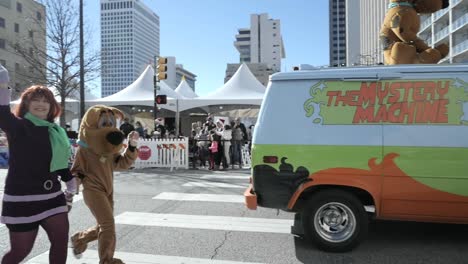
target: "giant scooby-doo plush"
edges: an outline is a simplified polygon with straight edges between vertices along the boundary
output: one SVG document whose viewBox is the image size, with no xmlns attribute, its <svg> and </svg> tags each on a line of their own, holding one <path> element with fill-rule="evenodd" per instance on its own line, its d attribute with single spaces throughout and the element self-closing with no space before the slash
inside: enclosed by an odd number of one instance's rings
<svg viewBox="0 0 468 264">
<path fill-rule="evenodd" d="M 430 64 L 436 63 L 446 56 L 449 51 L 449 47 L 445 44 L 441 44 L 434 48 L 429 47 L 423 40 L 417 37 L 420 27 L 420 18 L 418 14 L 429 14 L 445 8 L 449 6 L 449 0 L 391 0 L 380 33 L 384 51 L 385 64 L 421 64 L 425 63 Z"/>
<path fill-rule="evenodd" d="M 124 137 L 123 133 L 116 127 L 117 123 L 117 119 L 123 119 L 123 113 L 118 109 L 106 106 L 98 105 L 88 109 L 84 116 L 80 127 L 78 144 L 79 144 L 74 163 L 72 167 L 72 173 L 79 177 L 83 186 L 83 197 L 86 204 L 96 219 L 97 225 L 85 231 L 78 232 L 71 237 L 71 241 L 73 246 L 73 254 L 78 255 L 85 251 L 87 247 L 87 243 L 98 239 L 99 264 L 123 263 L 122 261 L 113 257 L 116 245 L 116 238 L 113 211 L 113 171 L 117 169 L 128 169 L 137 157 L 138 154 L 136 148 L 138 138 L 138 134 L 134 131 L 128 135 L 129 145 L 122 154 Z"/>
</svg>

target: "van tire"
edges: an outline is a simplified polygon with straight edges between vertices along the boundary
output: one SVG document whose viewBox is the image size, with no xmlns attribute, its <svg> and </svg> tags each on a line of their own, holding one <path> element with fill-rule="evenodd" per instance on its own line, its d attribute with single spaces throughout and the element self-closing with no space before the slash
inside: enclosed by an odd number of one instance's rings
<svg viewBox="0 0 468 264">
<path fill-rule="evenodd" d="M 308 201 L 302 214 L 302 223 L 306 239 L 313 243 L 319 248 L 325 251 L 332 252 L 346 252 L 351 250 L 357 246 L 367 235 L 368 231 L 368 216 L 361 201 L 349 192 L 336 189 L 320 191 L 312 196 Z"/>
</svg>

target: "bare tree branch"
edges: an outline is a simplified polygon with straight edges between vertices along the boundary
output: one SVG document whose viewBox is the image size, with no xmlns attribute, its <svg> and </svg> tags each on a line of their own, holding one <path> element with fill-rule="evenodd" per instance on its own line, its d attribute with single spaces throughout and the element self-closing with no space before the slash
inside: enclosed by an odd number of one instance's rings
<svg viewBox="0 0 468 264">
<path fill-rule="evenodd" d="M 10 43 L 15 53 L 23 57 L 30 66 L 29 70 L 24 70 L 19 74 L 35 83 L 40 83 L 40 80 L 45 81 L 46 85 L 55 87 L 58 95 L 61 99 L 61 105 L 64 110 L 66 106 L 65 99 L 76 93 L 79 89 L 80 72 L 79 45 L 79 25 L 78 2 L 71 0 L 42 0 L 40 1 L 45 7 L 46 12 L 45 19 L 45 23 L 38 21 L 34 15 L 28 18 L 34 20 L 41 28 L 42 32 L 46 32 L 45 38 L 39 34 L 33 35 L 29 39 L 21 40 L 16 43 Z M 97 52 L 88 52 L 89 41 L 85 42 L 85 58 L 84 73 L 87 81 L 91 81 L 99 77 L 100 67 L 100 54 Z M 62 111 L 62 115 L 60 118 L 60 125 L 65 126 L 65 111 Z M 46 52 L 41 47 L 41 43 L 47 43 Z"/>
</svg>

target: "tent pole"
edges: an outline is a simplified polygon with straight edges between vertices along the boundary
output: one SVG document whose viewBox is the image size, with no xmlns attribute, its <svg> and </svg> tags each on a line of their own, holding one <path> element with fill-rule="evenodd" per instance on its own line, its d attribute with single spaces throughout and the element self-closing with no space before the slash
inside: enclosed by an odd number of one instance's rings
<svg viewBox="0 0 468 264">
<path fill-rule="evenodd" d="M 176 137 L 178 137 L 180 133 L 179 123 L 180 123 L 179 105 L 179 99 L 176 99 Z"/>
</svg>

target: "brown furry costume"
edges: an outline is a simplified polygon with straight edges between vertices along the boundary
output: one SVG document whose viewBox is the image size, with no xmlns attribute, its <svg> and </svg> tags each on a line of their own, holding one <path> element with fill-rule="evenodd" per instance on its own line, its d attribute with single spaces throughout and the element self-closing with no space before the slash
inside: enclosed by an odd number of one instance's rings
<svg viewBox="0 0 468 264">
<path fill-rule="evenodd" d="M 138 153 L 135 146 L 130 146 L 120 155 L 123 145 L 124 136 L 116 126 L 116 121 L 117 116 L 123 117 L 123 113 L 118 109 L 105 106 L 99 105 L 89 108 L 83 118 L 79 133 L 79 146 L 74 163 L 72 167 L 72 173 L 79 177 L 83 186 L 83 197 L 86 204 L 96 219 L 97 225 L 85 231 L 79 232 L 75 234 L 71 238 L 75 254 L 80 254 L 85 251 L 88 243 L 98 239 L 98 247 L 100 263 L 104 264 L 117 263 L 123 263 L 121 260 L 113 258 L 116 244 L 115 226 L 113 212 L 113 171 L 116 169 L 128 169 L 137 157 Z M 129 136 L 133 135 L 134 131 Z"/>
<path fill-rule="evenodd" d="M 417 37 L 420 27 L 420 18 L 418 14 L 429 14 L 449 6 L 448 0 L 391 0 L 390 5 L 384 20 L 380 33 L 384 48 L 384 54 L 385 64 L 409 64 L 436 63 L 443 58 L 449 53 L 449 48 L 446 44 L 442 44 L 434 48 L 429 47 L 423 40 Z"/>
</svg>

